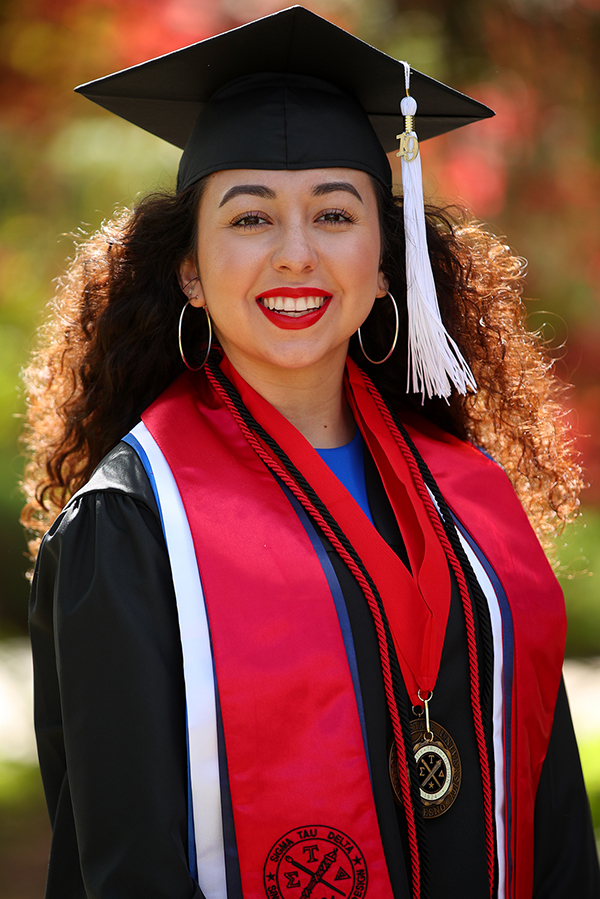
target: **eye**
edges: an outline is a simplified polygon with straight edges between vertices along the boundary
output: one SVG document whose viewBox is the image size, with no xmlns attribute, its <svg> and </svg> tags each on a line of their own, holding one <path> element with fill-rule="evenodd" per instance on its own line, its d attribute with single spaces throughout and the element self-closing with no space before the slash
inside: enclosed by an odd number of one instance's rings
<svg viewBox="0 0 600 899">
<path fill-rule="evenodd" d="M 339 224 L 351 224 L 356 221 L 356 217 L 351 213 L 344 209 L 331 209 L 323 211 L 317 218 L 317 221 L 323 222 L 326 224 L 338 225 Z"/>
<path fill-rule="evenodd" d="M 261 225 L 269 223 L 269 219 L 263 214 L 257 211 L 253 211 L 249 212 L 246 212 L 235 217 L 231 222 L 231 226 L 242 230 L 254 228 Z"/>
</svg>

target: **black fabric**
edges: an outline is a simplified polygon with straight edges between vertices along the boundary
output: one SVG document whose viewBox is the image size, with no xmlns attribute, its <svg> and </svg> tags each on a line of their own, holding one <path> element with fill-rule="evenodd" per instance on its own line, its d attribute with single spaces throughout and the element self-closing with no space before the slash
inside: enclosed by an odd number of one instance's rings
<svg viewBox="0 0 600 899">
<path fill-rule="evenodd" d="M 319 79 L 301 75 L 272 73 L 252 75 L 235 81 L 218 92 L 199 115 L 180 162 L 176 190 L 182 191 L 209 173 L 228 169 L 299 170 L 318 168 L 344 167 L 365 171 L 391 188 L 392 174 L 387 157 L 363 109 L 353 98 L 333 85 Z"/>
<path fill-rule="evenodd" d="M 585 790 L 564 682 L 560 683 L 552 734 L 540 781 L 535 811 L 534 878 L 534 899 L 593 899 L 600 899 L 600 877 L 594 837 L 588 803 L 581 798 Z"/>
<path fill-rule="evenodd" d="M 294 6 L 149 61 L 79 86 L 76 90 L 98 104 L 144 129 L 182 148 L 188 143 L 194 124 L 213 96 L 229 82 L 264 72 L 308 76 L 329 82 L 354 99 L 368 116 L 385 154 L 398 147 L 396 135 L 404 130 L 404 118 L 400 115 L 399 103 L 405 95 L 404 67 L 401 63 L 303 7 Z M 411 77 L 411 95 L 418 101 L 417 133 L 422 140 L 493 115 L 488 107 L 413 69 Z M 244 127 L 233 135 L 227 154 L 237 147 L 241 155 L 240 168 L 254 168 L 243 155 L 244 148 L 262 139 L 262 161 L 266 159 L 273 135 L 268 115 L 257 109 L 248 131 L 243 99 L 236 104 Z M 327 143 L 326 159 L 347 159 L 347 129 L 338 130 L 335 110 L 332 106 L 332 120 L 317 142 L 315 161 L 323 155 L 323 142 Z M 204 134 L 208 145 L 214 143 L 209 127 Z M 282 168 L 271 163 L 268 168 Z"/>
<path fill-rule="evenodd" d="M 135 451 L 122 443 L 106 458 L 85 491 L 54 525 L 43 544 L 32 589 L 31 624 L 36 689 L 35 713 L 41 768 L 54 832 L 46 899 L 198 899 L 203 895 L 188 873 L 184 691 L 179 634 L 169 563 L 151 487 Z M 432 716 L 451 731 L 459 747 L 467 775 L 456 803 L 445 816 L 426 824 L 430 847 L 432 895 L 442 894 L 451 899 L 488 899 L 480 792 L 468 700 L 463 615 L 454 595 L 440 678 L 432 706 Z M 562 692 L 536 805 L 535 899 L 559 899 L 576 894 L 584 899 L 600 895 L 595 849 L 581 773 L 566 700 Z M 387 776 L 387 747 L 390 733 L 372 623 L 362 595 L 342 563 L 332 558 L 346 600 L 355 642 L 364 701 L 376 805 L 396 899 L 409 897 L 403 817 L 393 802 Z M 402 558 L 402 542 L 379 481 L 367 461 L 367 484 L 377 526 Z"/>
</svg>

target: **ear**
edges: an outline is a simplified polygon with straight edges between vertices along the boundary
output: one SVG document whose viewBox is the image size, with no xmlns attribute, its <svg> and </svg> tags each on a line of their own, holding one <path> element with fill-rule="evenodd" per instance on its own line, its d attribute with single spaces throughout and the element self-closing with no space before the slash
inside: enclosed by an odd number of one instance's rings
<svg viewBox="0 0 600 899">
<path fill-rule="evenodd" d="M 380 270 L 378 274 L 378 290 L 376 294 L 377 298 L 384 297 L 389 289 L 389 282 L 381 270 Z"/>
<path fill-rule="evenodd" d="M 179 275 L 181 289 L 192 306 L 199 307 L 206 305 L 200 280 L 196 268 L 195 263 L 192 259 L 188 259 L 180 266 Z"/>
</svg>

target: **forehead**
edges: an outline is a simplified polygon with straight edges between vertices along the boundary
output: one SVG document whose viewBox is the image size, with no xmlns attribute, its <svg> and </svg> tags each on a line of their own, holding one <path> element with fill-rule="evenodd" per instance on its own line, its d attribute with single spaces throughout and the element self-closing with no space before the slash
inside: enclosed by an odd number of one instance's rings
<svg viewBox="0 0 600 899">
<path fill-rule="evenodd" d="M 375 203 L 375 193 L 370 176 L 363 171 L 341 167 L 299 170 L 272 170 L 238 169 L 220 171 L 207 176 L 205 189 L 202 196 L 201 207 L 219 206 L 232 188 L 241 187 L 266 188 L 266 198 L 282 202 L 300 198 L 310 198 L 332 192 L 336 189 L 352 197 L 356 191 L 365 207 Z M 240 192 L 235 195 L 242 198 L 244 193 Z"/>
</svg>

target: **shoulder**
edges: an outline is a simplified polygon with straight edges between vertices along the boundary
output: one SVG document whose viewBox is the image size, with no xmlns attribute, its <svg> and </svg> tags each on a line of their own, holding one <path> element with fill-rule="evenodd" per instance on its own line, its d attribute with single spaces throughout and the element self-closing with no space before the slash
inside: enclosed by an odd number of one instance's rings
<svg viewBox="0 0 600 899">
<path fill-rule="evenodd" d="M 120 555 L 131 550 L 131 542 L 152 544 L 156 547 L 164 543 L 159 512 L 150 481 L 135 450 L 124 442 L 120 442 L 98 465 L 87 484 L 72 497 L 46 534 L 41 545 L 36 569 L 51 570 L 65 560 L 92 558 L 97 551 L 107 556 L 107 549 Z"/>
<path fill-rule="evenodd" d="M 120 493 L 130 497 L 133 501 L 143 504 L 152 512 L 158 515 L 156 503 L 151 485 L 141 460 L 137 453 L 128 443 L 122 441 L 107 454 L 94 471 L 88 483 L 79 490 L 69 505 L 78 499 L 90 494 L 103 493 Z"/>
<path fill-rule="evenodd" d="M 103 459 L 84 488 L 72 497 L 43 539 L 39 552 L 33 579 L 30 611 L 32 624 L 52 608 L 72 615 L 76 609 L 87 614 L 97 607 L 99 618 L 108 613 L 109 607 L 142 609 L 161 603 L 163 597 L 172 593 L 170 566 L 159 513 L 150 482 L 136 451 L 121 442 Z"/>
</svg>

